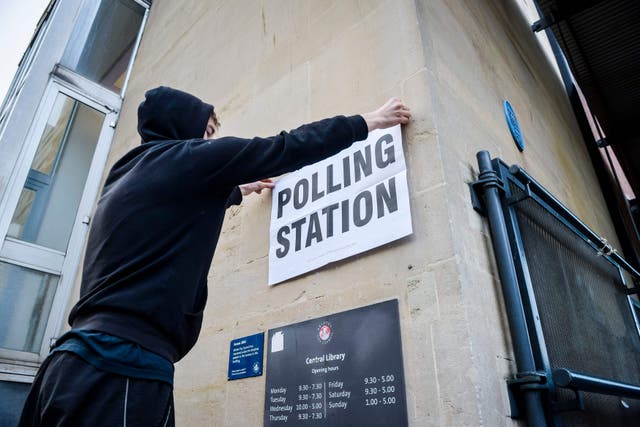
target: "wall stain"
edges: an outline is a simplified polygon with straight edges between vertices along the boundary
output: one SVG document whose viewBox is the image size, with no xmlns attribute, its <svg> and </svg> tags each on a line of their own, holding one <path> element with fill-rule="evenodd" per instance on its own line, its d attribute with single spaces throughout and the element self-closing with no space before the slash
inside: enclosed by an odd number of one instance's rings
<svg viewBox="0 0 640 427">
<path fill-rule="evenodd" d="M 295 302 L 301 299 L 302 297 L 306 292 L 306 290 L 304 290 L 292 301 Z"/>
</svg>

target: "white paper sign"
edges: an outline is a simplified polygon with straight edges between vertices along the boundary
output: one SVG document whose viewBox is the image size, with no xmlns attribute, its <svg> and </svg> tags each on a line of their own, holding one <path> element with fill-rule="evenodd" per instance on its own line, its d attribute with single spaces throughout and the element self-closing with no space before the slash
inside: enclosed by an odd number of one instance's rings
<svg viewBox="0 0 640 427">
<path fill-rule="evenodd" d="M 275 284 L 325 265 L 368 250 L 411 234 L 412 230 L 405 162 L 403 152 L 400 125 L 390 128 L 371 132 L 366 140 L 358 142 L 334 156 L 299 170 L 278 181 L 273 191 L 270 233 L 269 269 L 269 285 Z"/>
</svg>

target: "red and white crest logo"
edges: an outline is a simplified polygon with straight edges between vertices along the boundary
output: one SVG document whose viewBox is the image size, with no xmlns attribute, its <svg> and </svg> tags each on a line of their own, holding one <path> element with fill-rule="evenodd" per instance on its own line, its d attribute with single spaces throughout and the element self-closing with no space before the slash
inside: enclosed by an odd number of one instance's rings
<svg viewBox="0 0 640 427">
<path fill-rule="evenodd" d="M 330 341 L 333 335 L 332 326 L 329 322 L 325 321 L 320 324 L 318 328 L 318 338 L 321 343 L 326 343 Z"/>
</svg>

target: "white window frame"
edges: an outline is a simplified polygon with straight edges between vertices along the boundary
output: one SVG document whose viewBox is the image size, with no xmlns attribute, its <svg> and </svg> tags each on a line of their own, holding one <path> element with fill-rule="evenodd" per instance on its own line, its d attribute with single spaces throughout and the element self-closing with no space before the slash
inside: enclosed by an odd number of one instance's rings
<svg viewBox="0 0 640 427">
<path fill-rule="evenodd" d="M 136 38 L 130 60 L 126 70 L 123 85 L 119 93 L 112 92 L 87 78 L 73 71 L 61 64 L 56 64 L 56 69 L 61 70 L 60 74 L 71 76 L 74 81 L 83 81 L 90 82 L 91 85 L 99 86 L 100 90 L 107 92 L 112 95 L 123 97 L 126 91 L 133 66 L 148 17 L 150 8 L 150 1 L 140 0 L 129 0 L 145 9 Z M 84 44 L 77 44 L 79 45 L 72 46 L 70 52 L 64 52 L 63 55 L 68 54 L 71 56 L 78 56 L 84 48 Z M 78 10 L 79 14 L 83 10 L 85 4 L 83 1 Z M 95 4 L 96 9 L 100 7 L 100 2 Z M 67 45 L 64 50 L 70 47 Z M 78 19 L 82 17 L 79 15 Z"/>
</svg>

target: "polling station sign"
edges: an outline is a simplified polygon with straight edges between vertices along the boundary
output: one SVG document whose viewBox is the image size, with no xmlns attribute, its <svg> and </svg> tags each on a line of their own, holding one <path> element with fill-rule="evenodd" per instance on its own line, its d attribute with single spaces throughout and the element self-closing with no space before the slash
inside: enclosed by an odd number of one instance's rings
<svg viewBox="0 0 640 427">
<path fill-rule="evenodd" d="M 366 140 L 356 142 L 352 146 L 329 158 L 301 169 L 278 181 L 273 191 L 270 233 L 269 271 L 269 285 L 273 285 L 330 263 L 371 249 L 411 234 L 412 229 L 405 163 L 400 125 L 394 127 L 371 132 Z"/>
</svg>

